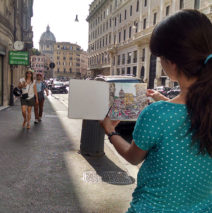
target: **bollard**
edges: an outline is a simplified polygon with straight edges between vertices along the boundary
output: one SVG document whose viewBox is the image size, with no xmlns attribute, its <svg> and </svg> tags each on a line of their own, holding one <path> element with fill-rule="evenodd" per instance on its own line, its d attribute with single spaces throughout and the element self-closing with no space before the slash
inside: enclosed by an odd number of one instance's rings
<svg viewBox="0 0 212 213">
<path fill-rule="evenodd" d="M 101 156 L 105 154 L 104 151 L 104 141 L 105 133 L 103 129 L 100 125 L 98 120 L 83 120 L 82 127 L 81 135 L 80 148 L 80 152 L 82 155 L 95 156 Z"/>
</svg>

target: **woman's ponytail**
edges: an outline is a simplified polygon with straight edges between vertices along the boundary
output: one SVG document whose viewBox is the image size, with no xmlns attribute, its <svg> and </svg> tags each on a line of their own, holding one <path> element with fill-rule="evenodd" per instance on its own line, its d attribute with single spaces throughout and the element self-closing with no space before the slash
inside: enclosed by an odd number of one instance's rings
<svg viewBox="0 0 212 213">
<path fill-rule="evenodd" d="M 201 75 L 199 75 L 197 81 L 191 85 L 187 94 L 186 101 L 187 108 L 191 122 L 191 131 L 194 132 L 192 140 L 192 144 L 198 144 L 199 148 L 199 153 L 204 154 L 208 153 L 212 158 L 212 59 L 211 57 L 203 67 L 201 71 Z"/>
</svg>

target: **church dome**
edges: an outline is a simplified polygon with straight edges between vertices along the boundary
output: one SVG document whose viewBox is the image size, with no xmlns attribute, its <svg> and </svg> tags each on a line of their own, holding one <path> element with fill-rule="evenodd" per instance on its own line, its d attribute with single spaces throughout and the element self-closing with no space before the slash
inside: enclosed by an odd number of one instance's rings
<svg viewBox="0 0 212 213">
<path fill-rule="evenodd" d="M 47 32 L 45 32 L 41 35 L 40 42 L 44 42 L 49 41 L 56 42 L 56 39 L 54 35 L 50 30 L 50 28 L 48 24 L 46 31 Z"/>
</svg>

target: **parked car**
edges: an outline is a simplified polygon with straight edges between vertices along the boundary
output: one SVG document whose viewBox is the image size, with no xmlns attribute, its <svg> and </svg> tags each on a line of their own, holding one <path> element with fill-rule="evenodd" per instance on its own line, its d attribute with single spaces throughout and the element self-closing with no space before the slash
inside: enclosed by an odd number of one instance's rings
<svg viewBox="0 0 212 213">
<path fill-rule="evenodd" d="M 179 96 L 179 94 L 181 90 L 180 91 L 180 86 L 177 86 L 173 87 L 169 92 L 168 90 L 167 97 L 171 99 L 177 96 L 178 94 Z"/>
<path fill-rule="evenodd" d="M 129 83 L 142 83 L 142 80 L 139 78 L 131 76 L 127 76 L 115 75 L 106 76 L 100 75 L 101 76 L 97 76 L 94 80 L 100 81 L 111 82 Z"/>
<path fill-rule="evenodd" d="M 172 89 L 170 87 L 160 86 L 157 87 L 153 90 L 155 90 L 159 92 L 165 96 L 167 96 L 168 92 Z"/>
<path fill-rule="evenodd" d="M 65 85 L 61 82 L 53 82 L 52 87 L 51 85 L 51 90 L 52 94 L 57 93 L 63 93 L 67 94 L 68 92 L 68 90 L 67 90 Z"/>
<path fill-rule="evenodd" d="M 93 80 L 102 81 L 109 82 L 109 83 L 113 82 L 118 83 L 142 83 L 142 80 L 139 78 L 131 76 L 130 76 L 112 75 L 110 76 L 98 76 Z M 134 128 L 136 122 L 134 121 L 121 121 L 116 128 L 116 132 L 117 131 L 122 134 L 122 135 L 126 140 L 131 141 L 132 139 L 131 135 Z"/>
</svg>

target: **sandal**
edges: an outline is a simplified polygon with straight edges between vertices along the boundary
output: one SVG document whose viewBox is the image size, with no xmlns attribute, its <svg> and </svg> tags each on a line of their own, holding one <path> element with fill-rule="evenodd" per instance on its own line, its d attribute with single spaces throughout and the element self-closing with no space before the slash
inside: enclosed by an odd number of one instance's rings
<svg viewBox="0 0 212 213">
<path fill-rule="evenodd" d="M 31 128 L 29 123 L 27 123 L 27 129 L 30 129 Z"/>
<path fill-rule="evenodd" d="M 25 119 L 22 125 L 22 126 L 24 129 L 27 122 Z"/>
</svg>

